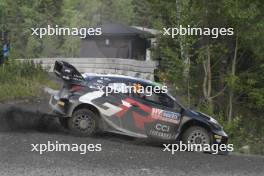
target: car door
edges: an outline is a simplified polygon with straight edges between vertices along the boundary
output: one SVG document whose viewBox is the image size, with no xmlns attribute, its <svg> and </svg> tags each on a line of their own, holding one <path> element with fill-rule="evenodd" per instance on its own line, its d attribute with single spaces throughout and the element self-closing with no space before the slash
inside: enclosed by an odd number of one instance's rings
<svg viewBox="0 0 264 176">
<path fill-rule="evenodd" d="M 107 84 L 104 80 L 104 87 L 103 91 L 98 90 L 91 92 L 86 95 L 86 100 L 89 99 L 92 104 L 99 110 L 102 115 L 102 117 L 107 123 L 111 127 L 117 132 L 123 133 L 127 135 L 138 137 L 147 137 L 144 128 L 144 122 L 155 121 L 151 117 L 151 107 L 149 107 L 140 102 L 141 99 L 135 100 L 132 93 L 126 88 L 133 87 L 132 83 L 126 79 L 110 78 L 107 82 Z M 96 84 L 93 84 L 98 86 L 98 82 L 101 82 L 101 80 L 96 80 Z"/>
<path fill-rule="evenodd" d="M 138 137 L 147 137 L 147 134 L 144 129 L 144 123 L 148 122 L 153 120 L 150 115 L 151 110 L 152 109 L 140 102 L 141 99 L 135 100 L 133 94 L 133 89 L 130 88 L 135 86 L 130 81 L 121 79 L 117 79 L 108 83 L 108 88 L 111 88 L 113 91 L 106 96 L 105 101 L 108 103 L 103 105 L 108 107 L 109 111 L 110 109 L 115 112 L 110 114 L 112 115 L 107 114 L 107 120 L 110 125 L 116 130 L 127 135 Z"/>
<path fill-rule="evenodd" d="M 181 119 L 181 107 L 169 96 L 165 93 L 160 92 L 158 93 L 154 91 L 150 92 L 133 93 L 130 98 L 126 100 L 131 104 L 131 114 L 133 121 L 133 131 L 143 134 L 150 137 L 157 138 L 165 140 L 174 140 L 177 136 L 177 130 L 179 126 Z M 152 87 L 155 85 L 149 84 L 139 84 L 146 88 L 147 86 Z M 128 126 L 132 129 L 131 125 Z"/>
<path fill-rule="evenodd" d="M 141 135 L 130 130 L 132 126 L 132 120 L 130 117 L 131 104 L 125 101 L 129 97 L 129 93 L 130 92 L 126 91 L 128 85 L 126 79 L 117 78 L 105 77 L 107 78 L 102 77 L 95 80 L 91 86 L 95 88 L 94 90 L 86 94 L 83 98 L 87 103 L 91 103 L 93 105 L 99 110 L 101 115 L 104 120 L 111 128 L 106 130 L 110 131 L 109 130 L 127 134 L 133 136 L 142 137 Z M 103 88 L 100 90 L 96 87 L 101 86 L 102 84 Z M 131 124 L 131 126 L 128 125 Z"/>
</svg>

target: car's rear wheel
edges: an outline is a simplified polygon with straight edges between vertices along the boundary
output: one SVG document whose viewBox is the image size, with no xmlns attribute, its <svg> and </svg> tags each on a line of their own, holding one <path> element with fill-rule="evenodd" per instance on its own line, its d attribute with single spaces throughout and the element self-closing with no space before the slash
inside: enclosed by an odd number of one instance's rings
<svg viewBox="0 0 264 176">
<path fill-rule="evenodd" d="M 69 128 L 72 132 L 74 135 L 83 136 L 91 136 L 96 133 L 98 125 L 98 117 L 91 111 L 87 109 L 79 109 L 74 112 L 71 118 L 69 118 L 68 124 Z"/>
<path fill-rule="evenodd" d="M 187 144 L 189 142 L 191 144 L 211 144 L 211 138 L 209 133 L 205 128 L 198 126 L 193 126 L 189 128 L 184 132 L 183 137 L 183 139 L 182 137 L 184 143 Z"/>
</svg>

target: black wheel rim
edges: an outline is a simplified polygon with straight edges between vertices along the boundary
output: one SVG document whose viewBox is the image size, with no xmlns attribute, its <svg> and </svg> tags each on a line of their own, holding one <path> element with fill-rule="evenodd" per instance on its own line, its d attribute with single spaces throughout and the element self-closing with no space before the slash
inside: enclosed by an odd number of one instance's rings
<svg viewBox="0 0 264 176">
<path fill-rule="evenodd" d="M 77 116 L 74 122 L 74 124 L 75 128 L 83 132 L 92 132 L 94 130 L 95 126 L 95 122 L 93 118 L 91 116 L 83 114 L 81 114 Z"/>
<path fill-rule="evenodd" d="M 193 131 L 190 135 L 189 134 L 188 141 L 192 144 L 209 144 L 209 140 L 208 136 L 205 132 L 198 130 Z"/>
</svg>

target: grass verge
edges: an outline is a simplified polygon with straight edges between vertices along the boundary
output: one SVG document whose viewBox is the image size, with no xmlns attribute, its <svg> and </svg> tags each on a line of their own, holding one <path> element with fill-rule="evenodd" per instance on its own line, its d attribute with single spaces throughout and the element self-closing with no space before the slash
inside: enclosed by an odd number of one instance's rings
<svg viewBox="0 0 264 176">
<path fill-rule="evenodd" d="M 4 101 L 9 100 L 25 98 L 37 96 L 43 94 L 43 89 L 41 88 L 45 85 L 52 88 L 58 88 L 58 87 L 49 77 L 48 72 L 44 69 L 42 68 L 40 64 L 34 64 L 33 61 L 28 61 L 22 62 L 14 60 L 9 60 L 9 61 L 0 66 L 0 101 Z"/>
</svg>

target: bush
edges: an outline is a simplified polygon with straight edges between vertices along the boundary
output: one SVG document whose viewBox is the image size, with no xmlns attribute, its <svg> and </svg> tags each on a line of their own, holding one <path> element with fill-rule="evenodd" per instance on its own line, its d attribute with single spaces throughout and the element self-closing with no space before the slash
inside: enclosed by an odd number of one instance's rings
<svg viewBox="0 0 264 176">
<path fill-rule="evenodd" d="M 39 95 L 42 91 L 41 86 L 45 84 L 49 86 L 54 87 L 54 83 L 50 80 L 46 70 L 42 68 L 40 64 L 36 64 L 35 65 L 33 61 L 28 61 L 22 62 L 14 60 L 9 60 L 9 61 L 0 66 L 0 80 L 1 84 L 0 95 L 0 101 L 12 99 L 29 97 Z"/>
<path fill-rule="evenodd" d="M 233 119 L 230 124 L 227 122 L 222 114 L 215 115 L 222 126 L 223 125 L 224 129 L 229 136 L 229 143 L 230 143 L 234 144 L 234 148 L 236 152 L 244 153 L 259 154 L 264 155 L 264 130 L 262 126 L 260 125 L 264 124 L 264 120 L 263 118 L 253 117 L 244 117 L 238 116 Z"/>
<path fill-rule="evenodd" d="M 223 112 L 217 113 L 219 114 L 213 113 L 211 112 L 206 104 L 202 104 L 202 105 L 198 107 L 198 110 L 207 114 L 208 114 L 217 120 L 223 127 L 225 132 L 228 134 L 229 138 L 229 143 L 234 144 L 234 148 L 235 152 L 257 154 L 264 155 L 264 130 L 263 126 L 264 122 L 264 118 L 261 117 L 262 114 L 256 113 L 258 112 L 252 113 L 248 113 L 247 115 L 234 117 L 230 123 L 227 122 L 225 115 Z"/>
</svg>

